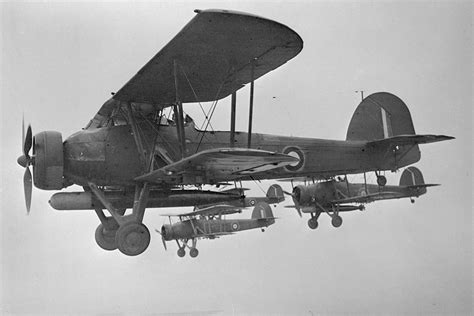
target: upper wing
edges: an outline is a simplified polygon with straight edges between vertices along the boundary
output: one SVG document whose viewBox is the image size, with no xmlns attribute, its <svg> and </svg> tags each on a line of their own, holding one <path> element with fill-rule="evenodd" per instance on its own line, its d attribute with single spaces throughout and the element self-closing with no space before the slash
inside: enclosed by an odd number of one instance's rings
<svg viewBox="0 0 474 316">
<path fill-rule="evenodd" d="M 216 183 L 221 181 L 238 179 L 244 176 L 263 171 L 281 167 L 298 161 L 297 158 L 284 154 L 261 150 L 240 148 L 217 148 L 203 151 L 136 178 L 135 180 L 148 182 L 178 184 L 193 184 Z"/>
<path fill-rule="evenodd" d="M 104 104 L 86 128 L 101 127 L 112 114 L 120 108 L 122 102 L 130 102 L 134 108 L 144 111 L 165 107 L 177 101 L 177 95 L 182 103 L 219 100 L 231 94 L 250 82 L 279 67 L 294 57 L 302 50 L 303 42 L 298 34 L 286 26 L 277 22 L 250 14 L 225 10 L 196 10 L 197 15 L 164 47 L 147 63 L 108 101 Z"/>
<path fill-rule="evenodd" d="M 178 94 L 181 102 L 201 102 L 218 100 L 227 96 L 252 80 L 251 75 L 251 64 L 254 60 L 254 80 L 280 66 L 295 56 L 301 51 L 303 44 L 302 40 L 298 34 L 286 26 L 277 22 L 253 15 L 225 10 L 196 10 L 197 15 L 127 83 L 114 95 L 113 99 L 128 102 L 139 102 L 155 104 L 168 104 L 176 102 L 176 95 L 174 73 L 174 63 L 177 67 Z"/>
</svg>

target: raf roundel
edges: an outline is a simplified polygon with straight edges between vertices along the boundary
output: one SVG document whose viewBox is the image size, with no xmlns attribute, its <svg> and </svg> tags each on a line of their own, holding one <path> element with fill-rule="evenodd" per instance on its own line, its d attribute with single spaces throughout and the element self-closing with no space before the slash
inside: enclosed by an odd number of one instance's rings
<svg viewBox="0 0 474 316">
<path fill-rule="evenodd" d="M 239 229 L 239 224 L 235 222 L 233 223 L 232 224 L 232 228 L 235 232 L 236 231 Z"/>
<path fill-rule="evenodd" d="M 283 153 L 288 155 L 299 159 L 299 161 L 289 165 L 285 166 L 286 169 L 293 172 L 301 170 L 303 168 L 305 161 L 305 157 L 302 151 L 299 147 L 292 146 L 284 148 Z"/>
</svg>

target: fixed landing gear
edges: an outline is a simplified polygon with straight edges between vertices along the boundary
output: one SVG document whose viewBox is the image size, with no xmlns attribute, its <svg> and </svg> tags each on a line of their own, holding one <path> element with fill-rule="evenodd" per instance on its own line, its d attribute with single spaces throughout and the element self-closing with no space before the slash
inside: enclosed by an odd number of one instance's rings
<svg viewBox="0 0 474 316">
<path fill-rule="evenodd" d="M 177 254 L 179 257 L 184 257 L 186 253 L 185 249 L 186 248 L 182 247 L 178 249 Z"/>
<path fill-rule="evenodd" d="M 385 176 L 381 175 L 377 175 L 377 184 L 381 187 L 385 186 L 387 182 L 387 180 Z"/>
<path fill-rule="evenodd" d="M 308 220 L 308 224 L 309 228 L 314 229 L 316 229 L 318 226 L 318 222 L 316 218 L 314 217 L 313 217 Z"/>
<path fill-rule="evenodd" d="M 317 212 L 314 214 L 315 213 L 311 213 L 311 217 L 308 221 L 308 224 L 309 228 L 313 229 L 313 230 L 317 228 L 318 226 L 318 219 L 321 213 L 322 212 Z"/>
<path fill-rule="evenodd" d="M 343 218 L 338 215 L 333 215 L 335 216 L 332 216 L 331 222 L 333 226 L 333 227 L 337 228 L 341 226 L 343 221 L 342 219 Z"/>
<path fill-rule="evenodd" d="M 117 249 L 117 243 L 115 238 L 118 227 L 118 224 L 115 229 L 111 229 L 105 228 L 103 224 L 99 224 L 95 232 L 95 239 L 97 244 L 103 249 L 108 251 L 112 251 Z"/>
<path fill-rule="evenodd" d="M 178 240 L 175 241 L 178 243 L 178 247 L 177 254 L 179 257 L 184 257 L 186 253 L 185 249 L 186 247 L 190 249 L 189 253 L 190 255 L 190 257 L 194 258 L 198 256 L 199 252 L 197 248 L 196 247 L 197 240 L 195 239 L 192 240 L 192 246 L 188 246 L 188 239 L 184 240 L 183 239 L 183 243 L 181 246 Z"/>
<path fill-rule="evenodd" d="M 196 248 L 191 248 L 190 251 L 190 255 L 193 259 L 194 258 L 198 256 L 199 252 Z"/>
<path fill-rule="evenodd" d="M 118 248 L 123 254 L 130 256 L 135 256 L 140 254 L 144 252 L 147 248 L 150 242 L 150 232 L 144 224 L 136 222 L 127 222 L 120 226 L 116 234 L 116 240 Z"/>
</svg>

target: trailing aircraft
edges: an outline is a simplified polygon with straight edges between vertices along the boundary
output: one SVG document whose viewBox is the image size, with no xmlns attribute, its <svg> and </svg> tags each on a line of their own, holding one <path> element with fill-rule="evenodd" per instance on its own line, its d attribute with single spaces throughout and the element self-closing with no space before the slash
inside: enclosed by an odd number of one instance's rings
<svg viewBox="0 0 474 316">
<path fill-rule="evenodd" d="M 134 256 L 143 253 L 150 244 L 150 232 L 142 222 L 146 208 L 191 206 L 242 199 L 241 194 L 201 189 L 205 185 L 221 186 L 225 183 L 305 176 L 319 178 L 372 171 L 377 173 L 380 186 L 386 181 L 381 172 L 387 170 L 393 171 L 416 162 L 420 159 L 419 144 L 448 140 L 453 137 L 438 135 L 416 135 L 407 106 L 397 97 L 388 93 L 375 93 L 364 99 L 357 109 L 350 123 L 346 140 L 331 140 L 278 136 L 252 133 L 252 124 L 254 81 L 292 59 L 303 49 L 303 42 L 300 36 L 287 26 L 268 19 L 249 14 L 224 10 L 196 10 L 196 16 L 161 50 L 100 108 L 98 112 L 84 128 L 65 139 L 57 131 L 44 131 L 33 136 L 31 126 L 23 130 L 23 155 L 18 158 L 18 164 L 25 168 L 24 187 L 27 213 L 31 206 L 32 183 L 41 190 L 61 190 L 72 185 L 82 186 L 85 192 L 62 192 L 53 196 L 49 202 L 54 208 L 63 210 L 80 209 L 94 209 L 101 223 L 96 230 L 96 241 L 100 246 L 109 250 L 119 249 L 125 255 Z M 193 120 L 184 114 L 183 103 L 198 103 L 212 101 L 214 110 L 218 100 L 231 96 L 230 131 L 209 131 L 196 128 Z M 250 84 L 249 129 L 247 133 L 235 131 L 236 92 L 246 84 Z M 169 108 L 173 111 L 173 117 L 164 115 Z M 131 214 L 124 213 L 127 208 L 131 209 Z M 33 166 L 33 178 L 30 171 L 29 166 Z"/>
<path fill-rule="evenodd" d="M 169 217 L 170 224 L 164 224 L 160 230 L 154 230 L 161 235 L 164 248 L 167 250 L 166 241 L 175 240 L 178 245 L 178 249 L 177 253 L 179 257 L 185 256 L 185 249 L 189 248 L 191 257 L 196 257 L 199 253 L 196 247 L 197 240 L 202 238 L 211 239 L 218 238 L 222 236 L 234 234 L 240 231 L 261 228 L 263 233 L 264 228 L 276 223 L 269 203 L 274 204 L 281 203 L 284 199 L 283 191 L 279 185 L 272 185 L 269 189 L 265 198 L 258 197 L 248 198 L 243 203 L 235 202 L 227 204 L 220 204 L 208 205 L 197 207 L 191 212 L 175 214 L 162 215 Z M 254 206 L 251 219 L 228 219 L 224 217 L 227 215 L 237 213 L 241 213 L 243 208 Z M 179 221 L 173 224 L 170 217 L 178 217 Z M 190 240 L 191 246 L 187 245 Z"/>
<path fill-rule="evenodd" d="M 308 226 L 312 229 L 318 228 L 318 219 L 321 213 L 327 213 L 331 218 L 331 222 L 334 227 L 340 227 L 342 224 L 342 218 L 338 213 L 343 212 L 366 209 L 364 204 L 382 200 L 409 198 L 412 203 L 415 202 L 414 197 L 419 197 L 427 192 L 427 187 L 437 186 L 440 184 L 425 184 L 421 171 L 415 167 L 408 167 L 403 172 L 398 186 L 390 185 L 383 186 L 365 183 L 349 183 L 346 177 L 339 181 L 335 179 L 307 185 L 299 185 L 294 187 L 291 195 L 295 204 L 287 207 L 295 207 L 301 218 L 303 213 L 310 213 L 311 217 L 308 221 Z"/>
</svg>

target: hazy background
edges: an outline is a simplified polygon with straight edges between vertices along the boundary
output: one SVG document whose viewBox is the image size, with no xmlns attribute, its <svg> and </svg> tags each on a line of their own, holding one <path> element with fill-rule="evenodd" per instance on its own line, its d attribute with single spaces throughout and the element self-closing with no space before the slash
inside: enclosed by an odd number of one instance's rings
<svg viewBox="0 0 474 316">
<path fill-rule="evenodd" d="M 468 2 L 339 2 L 228 1 L 224 2 L 82 3 L 52 2 L 33 3 L 1 2 L 1 187 L 1 285 L 0 314 L 150 314 L 213 311 L 222 314 L 291 314 L 382 313 L 393 314 L 472 313 L 472 4 Z M 158 235 L 153 232 L 149 249 L 139 257 L 127 257 L 118 252 L 105 252 L 95 244 L 94 232 L 99 222 L 94 212 L 60 212 L 52 209 L 47 202 L 53 192 L 34 190 L 31 216 L 26 217 L 22 185 L 23 170 L 15 161 L 21 154 L 21 121 L 23 112 L 35 133 L 45 130 L 59 130 L 65 138 L 86 125 L 106 99 L 126 82 L 193 17 L 195 8 L 221 8 L 249 12 L 284 23 L 300 34 L 304 41 L 304 49 L 296 58 L 256 82 L 254 132 L 344 140 L 349 121 L 361 97 L 354 91 L 363 89 L 366 95 L 380 91 L 392 92 L 404 100 L 410 109 L 417 133 L 454 135 L 457 140 L 421 146 L 422 160 L 415 165 L 421 169 L 427 182 L 443 184 L 431 189 L 413 205 L 407 200 L 389 201 L 368 205 L 367 211 L 343 214 L 344 224 L 338 229 L 331 227 L 329 216 L 321 215 L 319 228 L 312 232 L 294 210 L 279 205 L 274 211 L 279 220 L 264 233 L 256 230 L 217 240 L 197 242 L 200 253 L 198 259 L 176 257 L 176 243 L 169 243 L 165 253 Z M 237 128 L 247 129 L 248 87 L 238 93 Z M 230 100 L 219 101 L 213 124 L 216 129 L 228 129 Z M 159 214 L 169 210 L 148 210 L 144 221 L 151 231 L 165 221 Z M 185 110 L 201 123 L 198 106 L 185 105 Z M 264 194 L 256 184 L 249 183 L 253 195 Z M 399 174 L 389 175 L 389 183 L 398 183 Z M 264 191 L 272 182 L 259 183 Z"/>
</svg>

